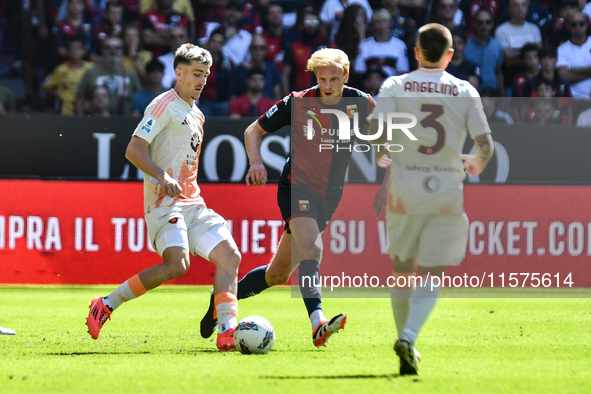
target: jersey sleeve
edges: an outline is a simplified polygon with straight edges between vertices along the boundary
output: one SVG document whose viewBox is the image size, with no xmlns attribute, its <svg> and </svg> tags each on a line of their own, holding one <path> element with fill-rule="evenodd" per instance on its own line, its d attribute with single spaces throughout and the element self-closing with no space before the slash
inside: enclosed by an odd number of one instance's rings
<svg viewBox="0 0 591 394">
<path fill-rule="evenodd" d="M 376 104 L 371 114 L 369 115 L 368 120 L 373 120 L 375 115 L 377 120 L 378 113 L 383 113 L 392 112 L 396 111 L 396 104 L 394 99 L 392 98 L 396 97 L 396 80 L 394 77 L 390 77 L 383 83 L 380 89 Z"/>
<path fill-rule="evenodd" d="M 60 73 L 57 67 L 45 80 L 43 84 L 43 87 L 52 89 L 58 87 L 60 82 L 59 79 Z"/>
<path fill-rule="evenodd" d="M 478 91 L 470 85 L 468 87 L 468 93 L 471 97 L 473 101 L 470 104 L 467 115 L 466 122 L 466 127 L 472 139 L 480 135 L 491 132 L 482 104 Z"/>
<path fill-rule="evenodd" d="M 281 100 L 277 101 L 271 108 L 262 115 L 260 117 L 258 121 L 260 126 L 268 133 L 272 133 L 282 128 L 291 124 L 291 102 L 292 94 L 286 96 Z"/>
<path fill-rule="evenodd" d="M 160 101 L 152 101 L 145 110 L 143 118 L 139 123 L 132 135 L 142 138 L 150 144 L 154 139 L 164 128 L 169 123 L 171 116 L 170 110 L 166 107 L 159 116 L 155 116 L 153 111 Z"/>
</svg>

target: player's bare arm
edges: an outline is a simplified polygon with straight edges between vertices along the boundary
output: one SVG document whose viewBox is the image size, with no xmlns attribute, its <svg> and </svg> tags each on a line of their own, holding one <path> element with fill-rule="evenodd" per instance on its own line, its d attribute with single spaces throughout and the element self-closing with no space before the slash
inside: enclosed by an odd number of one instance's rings
<svg viewBox="0 0 591 394">
<path fill-rule="evenodd" d="M 479 175 L 485 168 L 489 160 L 491 159 L 494 152 L 493 141 L 490 133 L 485 133 L 474 138 L 475 145 L 474 150 L 474 155 L 462 155 L 462 159 L 464 160 L 464 167 L 467 174 L 473 176 Z"/>
<path fill-rule="evenodd" d="M 141 138 L 133 135 L 126 151 L 126 158 L 134 165 L 145 173 L 159 181 L 161 187 L 167 195 L 174 198 L 178 196 L 182 191 L 180 184 L 168 174 L 154 163 L 146 150 L 148 142 Z"/>
<path fill-rule="evenodd" d="M 262 186 L 266 185 L 267 173 L 260 152 L 262 137 L 266 132 L 259 124 L 258 120 L 255 120 L 245 131 L 244 137 L 245 141 L 245 146 L 249 159 L 250 167 L 246 177 L 247 186 L 251 184 Z"/>
<path fill-rule="evenodd" d="M 379 219 L 387 203 L 388 190 L 392 176 L 393 176 L 392 171 L 390 166 L 387 166 L 383 181 L 379 189 L 374 198 L 373 205 L 375 219 Z M 392 160 L 388 158 L 388 160 Z"/>
</svg>

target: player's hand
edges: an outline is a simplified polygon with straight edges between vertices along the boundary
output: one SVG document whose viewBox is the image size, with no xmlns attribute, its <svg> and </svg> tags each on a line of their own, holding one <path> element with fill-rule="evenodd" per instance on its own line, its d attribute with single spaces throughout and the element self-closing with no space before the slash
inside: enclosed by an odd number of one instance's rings
<svg viewBox="0 0 591 394">
<path fill-rule="evenodd" d="M 391 158 L 386 154 L 384 153 L 379 159 L 377 162 L 378 167 L 386 169 L 387 168 L 391 166 L 392 162 Z"/>
<path fill-rule="evenodd" d="M 166 195 L 172 198 L 177 197 L 183 191 L 178 181 L 173 178 L 167 173 L 165 171 L 163 178 L 159 180 L 160 186 Z"/>
<path fill-rule="evenodd" d="M 388 191 L 385 187 L 381 187 L 377 193 L 374 198 L 373 207 L 374 211 L 374 215 L 376 219 L 379 219 L 386 205 Z"/>
<path fill-rule="evenodd" d="M 461 157 L 463 161 L 464 170 L 468 175 L 473 176 L 479 175 L 483 170 L 482 164 L 477 160 L 476 155 L 472 154 L 462 154 Z"/>
<path fill-rule="evenodd" d="M 263 163 L 259 164 L 255 164 L 251 166 L 245 178 L 247 185 L 253 184 L 259 186 L 265 186 L 267 179 L 267 172 Z"/>
</svg>

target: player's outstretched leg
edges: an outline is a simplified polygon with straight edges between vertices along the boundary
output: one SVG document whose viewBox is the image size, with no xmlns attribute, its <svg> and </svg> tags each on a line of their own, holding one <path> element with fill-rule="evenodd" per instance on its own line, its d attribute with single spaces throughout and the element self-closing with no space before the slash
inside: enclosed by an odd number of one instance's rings
<svg viewBox="0 0 591 394">
<path fill-rule="evenodd" d="M 313 333 L 312 336 L 314 345 L 317 347 L 324 346 L 328 343 L 331 336 L 344 328 L 347 318 L 345 314 L 340 314 L 329 320 L 324 316 L 321 304 L 321 287 L 317 286 L 319 283 L 319 262 L 315 260 L 302 260 L 299 266 L 299 277 L 300 289 L 311 321 Z"/>
<path fill-rule="evenodd" d="M 269 265 L 261 266 L 254 269 L 248 273 L 238 282 L 237 291 L 237 299 L 239 300 L 251 297 L 260 293 L 270 287 L 284 283 L 288 280 L 292 270 L 291 263 L 291 237 L 288 233 L 284 232 L 280 240 L 277 251 Z M 208 309 L 200 323 L 200 333 L 203 338 L 209 338 L 215 331 L 218 321 L 215 309 L 213 292 L 212 291 Z"/>
<path fill-rule="evenodd" d="M 107 320 L 110 320 L 112 312 L 119 307 L 122 303 L 138 297 L 146 293 L 146 290 L 138 274 L 128 280 L 119 286 L 106 297 L 95 297 L 90 303 L 89 309 L 90 309 L 86 322 L 89 333 L 93 339 L 98 339 L 100 332 Z"/>
<path fill-rule="evenodd" d="M 267 265 L 256 268 L 249 272 L 238 282 L 237 291 L 237 298 L 238 300 L 247 298 L 256 295 L 270 287 L 270 286 L 265 279 L 265 273 Z M 213 290 L 211 293 L 209 306 L 207 311 L 200 323 L 200 333 L 203 338 L 209 338 L 214 333 L 218 323 L 217 315 L 215 309 Z"/>
</svg>

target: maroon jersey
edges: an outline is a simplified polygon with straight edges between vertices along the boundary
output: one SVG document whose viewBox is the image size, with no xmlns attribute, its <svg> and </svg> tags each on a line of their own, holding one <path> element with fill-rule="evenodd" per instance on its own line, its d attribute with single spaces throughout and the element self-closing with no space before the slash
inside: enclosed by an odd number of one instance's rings
<svg viewBox="0 0 591 394">
<path fill-rule="evenodd" d="M 375 102 L 371 95 L 345 85 L 342 98 L 336 105 L 328 105 L 320 102 L 318 86 L 298 92 L 293 92 L 278 102 L 259 118 L 258 123 L 267 132 L 272 133 L 286 126 L 291 126 L 291 144 L 290 157 L 283 171 L 282 178 L 296 185 L 306 186 L 320 196 L 332 202 L 338 203 L 341 197 L 347 168 L 351 157 L 353 142 L 356 134 L 352 134 L 352 140 L 338 140 L 338 121 L 335 115 L 320 112 L 321 109 L 338 109 L 349 116 L 351 129 L 353 129 L 353 114 L 357 111 L 360 129 L 375 106 Z M 322 130 L 315 120 L 312 140 L 304 131 L 304 127 L 312 117 L 316 117 L 322 125 Z M 333 145 L 334 149 L 319 149 L 320 144 Z M 350 146 L 352 149 L 342 149 Z"/>
<path fill-rule="evenodd" d="M 184 26 L 189 32 L 190 28 L 190 20 L 186 15 L 174 12 L 169 14 L 164 14 L 157 10 L 151 10 L 145 13 L 143 21 L 143 30 L 151 30 L 157 33 L 168 31 L 174 27 L 179 26 Z M 161 56 L 163 53 L 163 49 L 158 47 L 150 47 L 147 49 L 151 50 L 155 57 Z"/>
<path fill-rule="evenodd" d="M 258 101 L 257 103 L 253 104 L 250 100 L 246 94 L 238 97 L 231 101 L 229 107 L 229 115 L 239 115 L 244 117 L 248 116 L 257 117 L 264 113 L 271 106 L 276 102 L 271 98 L 263 95 Z"/>
</svg>

